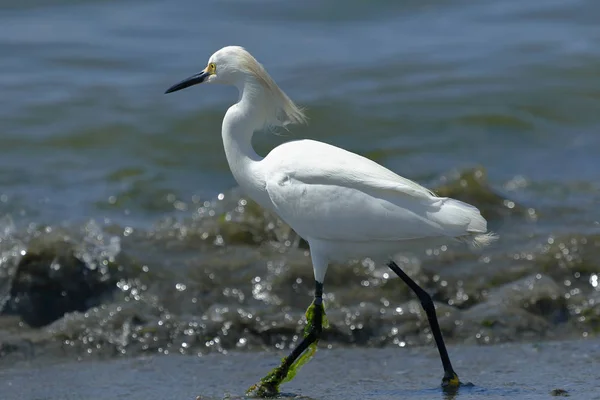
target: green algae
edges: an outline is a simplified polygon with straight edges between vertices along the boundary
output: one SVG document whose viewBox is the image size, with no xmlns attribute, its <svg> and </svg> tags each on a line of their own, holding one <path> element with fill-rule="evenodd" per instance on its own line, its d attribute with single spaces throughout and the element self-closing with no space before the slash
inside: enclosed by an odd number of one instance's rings
<svg viewBox="0 0 600 400">
<path fill-rule="evenodd" d="M 291 381 L 296 375 L 302 366 L 306 364 L 313 357 L 317 350 L 319 339 L 318 337 L 289 367 L 286 367 L 287 357 L 283 358 L 280 365 L 272 370 L 256 384 L 251 386 L 246 392 L 247 396 L 263 398 L 276 396 L 279 392 L 279 386 L 284 383 Z M 308 337 L 315 327 L 315 310 L 317 306 L 313 301 L 307 310 L 305 314 L 307 321 L 303 334 L 304 338 Z M 326 316 L 324 304 L 321 304 L 322 317 L 321 324 L 322 329 L 329 328 L 329 323 Z"/>
<path fill-rule="evenodd" d="M 300 368 L 312 358 L 316 352 L 319 339 L 317 338 L 300 356 L 290 367 L 285 377 L 281 383 L 285 383 L 291 381 L 296 375 Z M 314 328 L 314 315 L 316 306 L 313 302 L 309 307 L 306 312 L 307 324 L 304 329 L 304 337 L 307 337 Z M 322 317 L 321 326 L 323 330 L 329 328 L 329 322 L 326 316 L 324 304 L 321 305 L 322 311 Z"/>
</svg>

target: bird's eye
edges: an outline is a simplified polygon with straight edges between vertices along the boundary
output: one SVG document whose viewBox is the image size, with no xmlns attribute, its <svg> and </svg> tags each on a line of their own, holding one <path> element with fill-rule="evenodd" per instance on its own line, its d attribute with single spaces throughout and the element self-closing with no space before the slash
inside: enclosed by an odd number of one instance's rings
<svg viewBox="0 0 600 400">
<path fill-rule="evenodd" d="M 216 65 L 213 63 L 209 63 L 208 68 L 208 72 L 213 73 L 216 71 Z"/>
</svg>

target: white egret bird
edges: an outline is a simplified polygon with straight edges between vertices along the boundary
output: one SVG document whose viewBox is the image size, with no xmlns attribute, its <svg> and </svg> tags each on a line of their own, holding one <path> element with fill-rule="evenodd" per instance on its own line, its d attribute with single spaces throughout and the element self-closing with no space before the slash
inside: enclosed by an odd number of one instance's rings
<svg viewBox="0 0 600 400">
<path fill-rule="evenodd" d="M 210 56 L 206 69 L 168 88 L 167 94 L 201 83 L 220 83 L 236 86 L 239 90 L 239 100 L 227 110 L 222 125 L 222 136 L 226 157 L 233 175 L 243 190 L 260 205 L 275 212 L 309 243 L 316 287 L 313 302 L 307 312 L 308 323 L 304 338 L 281 364 L 249 390 L 255 395 L 270 396 L 278 393 L 279 385 L 293 377 L 298 366 L 307 361 L 314 351 L 324 325 L 323 286 L 329 262 L 372 256 L 392 256 L 402 241 L 418 239 L 455 238 L 481 246 L 490 243 L 495 236 L 487 231 L 487 224 L 477 208 L 457 200 L 437 196 L 429 190 L 412 181 L 400 176 L 369 159 L 328 144 L 312 140 L 291 141 L 274 148 L 264 159 L 255 153 L 251 143 L 254 132 L 272 126 L 283 126 L 306 121 L 305 115 L 277 85 L 258 61 L 242 47 L 228 45 Z M 442 387 L 456 387 L 461 384 L 451 364 L 442 336 L 431 297 L 391 260 L 388 265 L 417 295 L 427 315 L 444 369 Z"/>
</svg>

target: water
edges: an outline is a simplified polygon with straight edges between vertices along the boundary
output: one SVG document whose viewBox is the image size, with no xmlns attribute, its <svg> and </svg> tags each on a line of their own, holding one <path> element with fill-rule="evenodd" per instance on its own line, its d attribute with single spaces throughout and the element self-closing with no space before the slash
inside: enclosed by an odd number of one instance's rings
<svg viewBox="0 0 600 400">
<path fill-rule="evenodd" d="M 258 58 L 290 97 L 306 108 L 310 123 L 279 135 L 258 134 L 254 144 L 261 155 L 281 142 L 309 136 L 370 157 L 400 174 L 478 205 L 502 240 L 492 248 L 474 253 L 462 247 L 413 248 L 396 260 L 433 294 L 448 342 L 487 344 L 518 341 L 592 337 L 600 331 L 600 113 L 600 34 L 596 19 L 600 5 L 593 1 L 387 1 L 365 2 L 306 1 L 301 4 L 273 0 L 182 2 L 136 1 L 54 1 L 0 2 L 0 141 L 0 304 L 6 303 L 0 322 L 0 359 L 36 359 L 39 352 L 61 359 L 166 353 L 199 354 L 214 351 L 287 348 L 294 344 L 313 287 L 310 260 L 301 240 L 275 217 L 258 209 L 237 191 L 222 149 L 219 127 L 226 108 L 237 98 L 234 88 L 201 86 L 164 97 L 165 88 L 203 68 L 212 53 L 224 45 L 242 44 Z M 420 309 L 407 289 L 389 276 L 384 267 L 367 262 L 330 268 L 325 288 L 330 318 L 335 328 L 324 341 L 337 346 L 412 346 L 432 343 Z"/>
<path fill-rule="evenodd" d="M 33 219 L 51 223 L 109 216 L 143 226 L 175 209 L 167 199 L 169 193 L 187 202 L 195 195 L 207 200 L 235 185 L 221 150 L 220 121 L 227 106 L 236 99 L 232 88 L 203 87 L 163 97 L 164 88 L 202 68 L 214 50 L 229 44 L 242 44 L 254 53 L 291 97 L 308 109 L 309 127 L 294 127 L 288 138 L 261 137 L 258 144 L 262 153 L 283 140 L 310 136 L 365 154 L 399 173 L 426 183 L 450 171 L 474 165 L 484 165 L 494 186 L 501 188 L 517 176 L 525 176 L 528 185 L 515 194 L 535 206 L 566 207 L 566 203 L 586 213 L 598 200 L 598 95 L 599 34 L 592 16 L 599 7 L 594 1 L 562 2 L 558 1 L 485 3 L 428 1 L 402 3 L 383 1 L 366 6 L 357 1 L 339 9 L 337 2 L 314 2 L 300 6 L 280 1 L 213 1 L 201 6 L 189 1 L 175 7 L 162 2 L 31 2 L 3 6 L 0 18 L 4 33 L 0 45 L 3 55 L 0 83 L 3 146 L 0 155 L 4 212 L 23 213 Z M 589 229 L 598 218 L 596 214 L 580 227 Z"/>
<path fill-rule="evenodd" d="M 530 345 L 516 344 L 485 348 L 462 346 L 454 349 L 462 376 L 473 381 L 474 387 L 462 387 L 457 393 L 445 394 L 434 386 L 440 378 L 435 351 L 388 349 L 323 350 L 319 352 L 319 360 L 311 361 L 311 368 L 304 368 L 296 379 L 283 387 L 284 397 L 307 400 L 316 399 L 436 399 L 448 400 L 493 399 L 517 399 L 531 400 L 552 398 L 551 393 L 563 390 L 572 398 L 591 400 L 600 398 L 595 365 L 598 361 L 599 341 L 581 341 Z M 5 400 L 30 399 L 76 399 L 85 398 L 112 399 L 116 398 L 137 399 L 244 399 L 244 390 L 257 380 L 257 370 L 268 368 L 273 364 L 265 361 L 266 354 L 233 353 L 227 357 L 209 355 L 202 358 L 176 356 L 156 357 L 89 363 L 84 362 L 36 367 L 19 366 L 11 371 L 0 372 L 2 392 Z M 32 370 L 41 385 L 32 387 L 30 380 Z"/>
</svg>

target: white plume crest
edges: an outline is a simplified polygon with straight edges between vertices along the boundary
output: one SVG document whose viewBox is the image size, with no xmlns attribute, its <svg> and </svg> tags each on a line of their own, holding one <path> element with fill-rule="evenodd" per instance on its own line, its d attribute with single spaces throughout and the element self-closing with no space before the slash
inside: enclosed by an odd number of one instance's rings
<svg viewBox="0 0 600 400">
<path fill-rule="evenodd" d="M 291 124 L 302 124 L 307 122 L 307 118 L 302 109 L 295 104 L 278 86 L 265 69 L 251 54 L 242 47 L 238 47 L 238 53 L 241 59 L 240 64 L 261 86 L 269 96 L 276 108 L 272 120 L 268 121 L 268 125 L 285 126 Z"/>
</svg>

